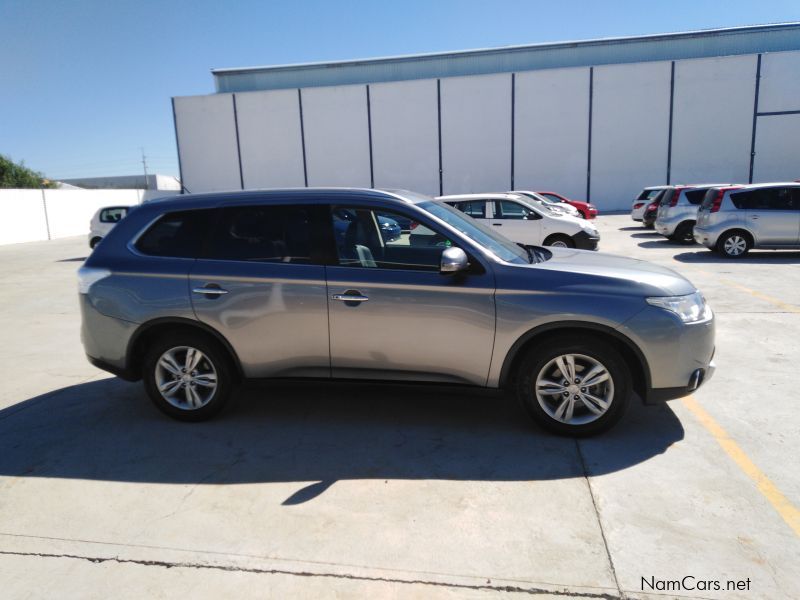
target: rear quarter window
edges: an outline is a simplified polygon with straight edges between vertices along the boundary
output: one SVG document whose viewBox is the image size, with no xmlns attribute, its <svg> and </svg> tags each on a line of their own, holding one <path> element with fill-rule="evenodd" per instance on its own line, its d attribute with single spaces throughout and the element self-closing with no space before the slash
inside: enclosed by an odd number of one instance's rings
<svg viewBox="0 0 800 600">
<path fill-rule="evenodd" d="M 208 231 L 211 215 L 214 211 L 210 209 L 179 211 L 164 214 L 143 233 L 136 242 L 135 247 L 140 253 L 151 256 L 186 258 L 195 258 L 200 255 L 203 243 Z"/>
<path fill-rule="evenodd" d="M 708 190 L 703 189 L 699 190 L 693 190 L 685 192 L 685 196 L 690 204 L 695 205 L 700 205 L 703 201 L 707 191 Z"/>
<path fill-rule="evenodd" d="M 103 223 L 116 223 L 126 216 L 128 211 L 127 207 L 109 207 L 101 210 L 99 217 L 99 221 Z"/>
</svg>

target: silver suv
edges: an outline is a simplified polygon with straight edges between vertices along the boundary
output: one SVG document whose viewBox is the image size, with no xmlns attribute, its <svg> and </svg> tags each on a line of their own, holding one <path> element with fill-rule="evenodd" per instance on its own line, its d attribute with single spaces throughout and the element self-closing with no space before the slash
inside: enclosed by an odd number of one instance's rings
<svg viewBox="0 0 800 600">
<path fill-rule="evenodd" d="M 700 207 L 694 231 L 694 240 L 728 258 L 740 258 L 753 248 L 778 249 L 800 249 L 800 183 L 769 183 L 752 185 L 716 187 L 708 190 Z"/>
<path fill-rule="evenodd" d="M 666 188 L 661 198 L 654 227 L 657 232 L 671 240 L 686 243 L 694 243 L 693 228 L 696 222 L 698 210 L 708 189 L 725 185 L 727 184 L 704 184 L 706 185 L 682 186 L 674 186 Z"/>
<path fill-rule="evenodd" d="M 131 381 L 141 379 L 150 397 L 163 412 L 183 420 L 203 420 L 218 412 L 244 378 L 310 377 L 428 382 L 514 389 L 527 410 L 542 426 L 561 434 L 586 435 L 606 429 L 620 419 L 634 391 L 647 402 L 675 398 L 690 393 L 713 374 L 714 319 L 703 297 L 688 280 L 668 269 L 642 261 L 578 250 L 517 245 L 443 202 L 409 192 L 315 188 L 194 195 L 148 203 L 132 209 L 95 250 L 78 273 L 83 345 L 91 363 Z"/>
</svg>

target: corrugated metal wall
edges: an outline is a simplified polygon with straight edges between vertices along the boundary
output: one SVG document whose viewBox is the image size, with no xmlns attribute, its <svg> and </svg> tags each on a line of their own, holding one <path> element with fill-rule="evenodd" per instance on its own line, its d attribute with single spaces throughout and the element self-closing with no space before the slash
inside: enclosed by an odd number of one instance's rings
<svg viewBox="0 0 800 600">
<path fill-rule="evenodd" d="M 429 194 L 550 188 L 583 200 L 588 198 L 603 210 L 627 209 L 634 194 L 646 185 L 700 181 L 741 182 L 754 181 L 800 178 L 800 52 L 778 53 L 534 71 L 377 84 L 212 95 L 175 99 L 176 126 L 182 179 L 191 192 L 291 185 L 341 185 L 407 188 Z"/>
</svg>

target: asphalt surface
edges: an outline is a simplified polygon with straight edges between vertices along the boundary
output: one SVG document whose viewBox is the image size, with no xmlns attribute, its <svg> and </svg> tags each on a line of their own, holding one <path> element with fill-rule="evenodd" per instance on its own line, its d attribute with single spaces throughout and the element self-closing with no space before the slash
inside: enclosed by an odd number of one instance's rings
<svg viewBox="0 0 800 600">
<path fill-rule="evenodd" d="M 800 474 L 798 455 L 797 361 L 800 356 L 800 252 L 755 252 L 738 262 L 721 259 L 699 246 L 678 246 L 634 225 L 625 215 L 600 217 L 601 250 L 654 261 L 686 274 L 706 295 L 718 318 L 717 375 L 691 397 L 655 407 L 636 404 L 622 423 L 606 435 L 578 442 L 546 434 L 531 424 L 512 399 L 492 392 L 424 387 L 311 383 L 249 386 L 219 420 L 200 424 L 177 423 L 163 416 L 148 402 L 140 385 L 121 382 L 87 364 L 80 346 L 75 271 L 89 251 L 83 238 L 0 247 L 0 381 L 0 595 L 5 598 L 276 597 L 354 597 L 800 598 Z M 724 589 L 730 579 L 740 586 L 736 592 Z"/>
</svg>

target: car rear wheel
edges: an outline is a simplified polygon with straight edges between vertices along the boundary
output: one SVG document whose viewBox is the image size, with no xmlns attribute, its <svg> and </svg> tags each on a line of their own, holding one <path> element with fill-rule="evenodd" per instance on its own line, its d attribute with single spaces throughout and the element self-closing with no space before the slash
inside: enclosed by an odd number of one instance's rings
<svg viewBox="0 0 800 600">
<path fill-rule="evenodd" d="M 102 238 L 98 237 L 94 237 L 90 242 L 90 248 L 93 249 L 99 244 Z"/>
<path fill-rule="evenodd" d="M 753 245 L 748 235 L 738 231 L 734 231 L 722 235 L 717 243 L 717 251 L 723 256 L 727 258 L 740 258 L 744 256 Z"/>
<path fill-rule="evenodd" d="M 618 422 L 624 414 L 630 401 L 631 381 L 629 370 L 620 353 L 611 345 L 600 339 L 580 336 L 551 341 L 531 349 L 524 358 L 517 374 L 517 395 L 524 408 L 537 423 L 547 430 L 561 435 L 584 436 L 596 434 L 608 429 Z"/>
<path fill-rule="evenodd" d="M 687 222 L 680 223 L 671 237 L 669 238 L 674 241 L 685 244 L 694 243 L 693 231 L 694 223 L 693 221 L 685 221 Z"/>
<path fill-rule="evenodd" d="M 218 345 L 208 340 L 205 336 L 191 333 L 181 333 L 159 339 L 149 350 L 144 358 L 142 376 L 146 391 L 158 408 L 173 418 L 185 421 L 200 421 L 208 419 L 217 414 L 227 403 L 233 386 L 233 369 L 225 352 L 219 349 Z"/>
<path fill-rule="evenodd" d="M 568 248 L 574 248 L 575 244 L 573 240 L 568 236 L 563 234 L 553 234 L 547 238 L 544 242 L 545 247 L 546 246 Z"/>
</svg>

